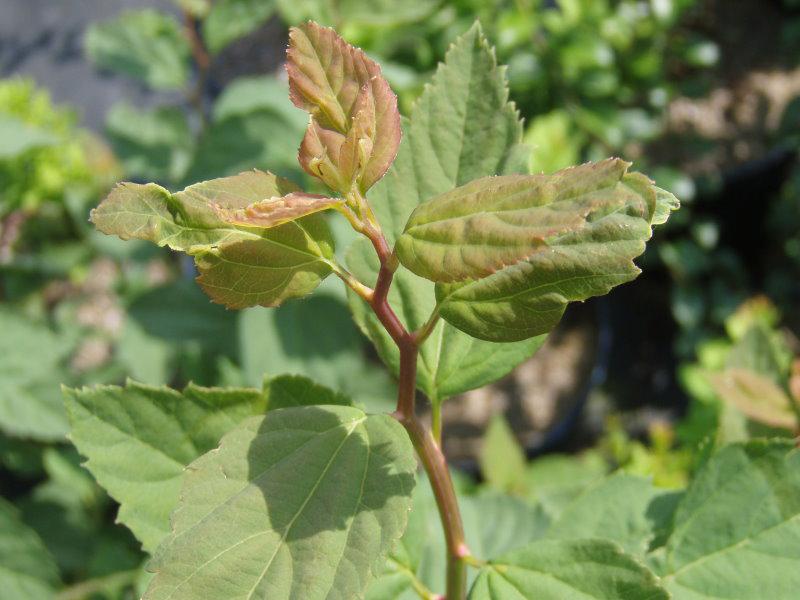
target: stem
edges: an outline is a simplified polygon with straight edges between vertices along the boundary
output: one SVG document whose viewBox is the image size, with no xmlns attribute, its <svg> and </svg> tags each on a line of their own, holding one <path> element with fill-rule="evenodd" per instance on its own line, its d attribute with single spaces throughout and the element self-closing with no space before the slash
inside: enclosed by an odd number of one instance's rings
<svg viewBox="0 0 800 600">
<path fill-rule="evenodd" d="M 447 587 L 445 600 L 463 600 L 466 596 L 466 560 L 470 553 L 465 541 L 465 536 L 457 499 L 446 460 L 436 440 L 417 418 L 415 412 L 416 375 L 419 346 L 435 325 L 437 316 L 433 316 L 421 331 L 428 334 L 409 333 L 388 303 L 388 294 L 398 263 L 379 227 L 368 219 L 363 222 L 363 232 L 371 241 L 380 260 L 381 266 L 370 304 L 375 314 L 397 345 L 400 353 L 400 367 L 397 408 L 393 416 L 405 427 L 426 472 L 436 500 L 444 532 L 447 549 Z"/>
<path fill-rule="evenodd" d="M 211 61 L 209 54 L 198 32 L 198 20 L 189 10 L 183 10 L 184 24 L 184 29 L 190 45 L 193 60 L 197 69 L 197 79 L 194 87 L 189 93 L 189 100 L 194 107 L 200 118 L 204 130 L 208 123 L 204 102 L 204 94 L 208 77 Z"/>
<path fill-rule="evenodd" d="M 432 434 L 437 444 L 441 447 L 442 433 L 442 411 L 441 402 L 437 399 L 431 399 L 431 422 Z"/>
</svg>

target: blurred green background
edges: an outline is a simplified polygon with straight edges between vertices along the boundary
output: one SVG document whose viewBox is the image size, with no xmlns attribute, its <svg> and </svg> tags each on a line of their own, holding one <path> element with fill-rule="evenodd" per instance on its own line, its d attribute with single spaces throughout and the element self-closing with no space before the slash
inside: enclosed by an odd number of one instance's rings
<svg viewBox="0 0 800 600">
<path fill-rule="evenodd" d="M 170 189 L 255 167 L 269 169 L 313 188 L 295 160 L 307 117 L 289 103 L 282 63 L 289 25 L 311 18 L 334 27 L 380 62 L 407 113 L 452 41 L 478 18 L 507 70 L 510 95 L 524 119 L 534 173 L 615 155 L 624 157 L 682 199 L 683 206 L 647 250 L 640 279 L 602 299 L 572 309 L 548 347 L 499 386 L 452 401 L 446 450 L 457 463 L 473 473 L 494 471 L 486 484 L 520 496 L 530 493 L 501 468 L 518 442 L 533 461 L 527 468 L 550 486 L 574 484 L 615 467 L 654 476 L 658 486 L 681 486 L 709 446 L 765 432 L 789 435 L 797 423 L 787 403 L 800 400 L 797 362 L 800 295 L 800 2 L 793 0 L 416 0 L 178 0 L 172 2 L 6 0 L 0 10 L 0 506 L 0 530 L 31 542 L 60 600 L 133 598 L 142 580 L 143 553 L 126 529 L 112 525 L 116 506 L 81 468 L 78 454 L 66 443 L 67 422 L 58 385 L 113 384 L 130 378 L 150 384 L 259 385 L 265 374 L 302 373 L 377 410 L 392 406 L 395 385 L 352 323 L 337 281 L 329 281 L 313 298 L 281 307 L 231 312 L 210 303 L 192 282 L 194 267 L 166 250 L 98 235 L 87 222 L 88 213 L 118 180 L 156 181 Z M 568 384 L 536 375 L 555 363 Z M 505 412 L 505 419 L 490 420 L 490 411 L 470 411 L 476 404 Z"/>
</svg>

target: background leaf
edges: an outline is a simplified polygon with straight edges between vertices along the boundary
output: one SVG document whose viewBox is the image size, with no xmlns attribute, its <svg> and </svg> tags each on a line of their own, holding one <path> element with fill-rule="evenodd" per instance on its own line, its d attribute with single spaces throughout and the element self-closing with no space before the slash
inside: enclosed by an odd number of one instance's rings
<svg viewBox="0 0 800 600">
<path fill-rule="evenodd" d="M 16 436 L 48 441 L 63 440 L 68 428 L 66 416 L 60 399 L 59 388 L 61 381 L 69 381 L 69 375 L 62 366 L 72 348 L 69 338 L 58 335 L 43 324 L 32 321 L 19 314 L 5 308 L 0 311 L 0 352 L 4 358 L 0 362 L 0 426 L 6 433 Z"/>
<path fill-rule="evenodd" d="M 18 600 L 47 600 L 55 597 L 55 589 L 59 582 L 58 570 L 52 558 L 47 551 L 38 536 L 21 521 L 15 508 L 5 500 L 0 497 L 0 586 L 2 586 L 4 596 Z"/>
<path fill-rule="evenodd" d="M 89 57 L 97 66 L 136 78 L 156 89 L 175 89 L 185 86 L 189 73 L 189 47 L 178 22 L 171 16 L 153 9 L 126 11 L 114 20 L 93 24 L 88 28 L 85 39 L 85 49 Z"/>
<path fill-rule="evenodd" d="M 730 445 L 709 459 L 697 474 L 676 510 L 672 532 L 667 542 L 662 576 L 666 586 L 677 600 L 693 600 L 699 598 L 736 598 L 744 600 L 770 598 L 793 598 L 800 583 L 800 454 L 790 441 L 762 441 Z"/>
<path fill-rule="evenodd" d="M 657 583 L 657 578 L 638 562 L 625 554 L 613 543 L 600 540 L 565 541 L 540 541 L 492 560 L 481 572 L 469 594 L 469 600 L 499 600 L 507 598 L 536 598 L 540 600 L 560 600 L 586 598 L 602 600 L 668 600 L 671 596 Z"/>
<path fill-rule="evenodd" d="M 194 598 L 199 596 L 230 597 L 256 595 L 274 599 L 300 597 L 311 600 L 335 597 L 358 598 L 405 527 L 416 467 L 411 443 L 402 427 L 388 415 L 368 416 L 354 408 L 328 406 L 291 408 L 248 419 L 224 438 L 218 451 L 206 454 L 190 466 L 179 507 L 173 517 L 173 532 L 155 559 L 156 575 L 144 597 L 148 600 Z"/>
<path fill-rule="evenodd" d="M 203 35 L 209 50 L 213 53 L 218 53 L 233 41 L 244 36 L 260 27 L 273 14 L 275 7 L 274 0 L 219 0 L 212 3 L 203 23 Z"/>
</svg>

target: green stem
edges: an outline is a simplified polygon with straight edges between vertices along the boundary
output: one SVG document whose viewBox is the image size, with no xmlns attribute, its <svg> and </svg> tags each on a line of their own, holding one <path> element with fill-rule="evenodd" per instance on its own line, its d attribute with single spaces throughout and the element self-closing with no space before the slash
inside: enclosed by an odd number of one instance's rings
<svg viewBox="0 0 800 600">
<path fill-rule="evenodd" d="M 432 398 L 431 401 L 431 422 L 432 434 L 437 444 L 441 447 L 442 433 L 442 407 L 441 403 L 438 399 Z"/>
</svg>

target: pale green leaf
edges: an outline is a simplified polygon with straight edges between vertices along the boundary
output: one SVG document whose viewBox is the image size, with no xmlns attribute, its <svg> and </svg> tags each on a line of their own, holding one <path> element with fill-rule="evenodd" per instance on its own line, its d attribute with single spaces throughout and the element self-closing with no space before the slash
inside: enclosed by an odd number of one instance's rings
<svg viewBox="0 0 800 600">
<path fill-rule="evenodd" d="M 491 419 L 483 439 L 480 455 L 480 467 L 484 478 L 489 485 L 501 491 L 523 494 L 527 489 L 526 466 L 526 456 L 519 442 L 502 414 L 495 414 Z"/>
<path fill-rule="evenodd" d="M 85 39 L 85 49 L 88 55 L 97 66 L 136 78 L 157 89 L 171 89 L 184 87 L 189 76 L 189 44 L 176 19 L 170 15 L 153 9 L 124 12 L 114 20 L 92 24 L 87 31 Z"/>
<path fill-rule="evenodd" d="M 45 130 L 32 126 L 17 118 L 10 115 L 0 114 L 0 160 L 10 159 L 30 149 L 55 144 L 59 140 Z"/>
<path fill-rule="evenodd" d="M 288 127 L 286 135 L 291 138 L 290 143 L 293 155 L 296 151 L 296 140 L 301 137 L 307 125 L 308 117 L 302 112 L 297 110 L 288 98 L 289 90 L 286 82 L 275 76 L 254 76 L 237 78 L 227 85 L 216 100 L 213 107 L 213 118 L 215 122 L 221 122 L 227 119 L 244 116 L 260 111 L 268 112 L 285 121 Z"/>
<path fill-rule="evenodd" d="M 599 453 L 587 452 L 582 455 L 566 455 L 552 454 L 533 460 L 527 465 L 528 497 L 542 506 L 549 516 L 554 519 L 582 492 L 592 484 L 603 478 L 608 472 L 608 465 Z"/>
<path fill-rule="evenodd" d="M 567 505 L 548 529 L 546 537 L 550 539 L 573 539 L 600 538 L 613 541 L 621 545 L 632 556 L 643 557 L 658 534 L 668 527 L 678 497 L 677 493 L 657 488 L 648 479 L 620 472 L 598 481 L 584 490 Z"/>
<path fill-rule="evenodd" d="M 559 172 L 538 183 L 544 191 L 521 201 L 523 205 L 532 201 L 531 208 L 516 209 L 516 200 L 527 196 L 523 185 L 520 194 L 505 194 L 486 200 L 490 215 L 493 206 L 498 209 L 490 219 L 505 223 L 505 207 L 514 215 L 507 226 L 526 230 L 530 218 L 529 255 L 524 259 L 523 242 L 518 246 L 515 232 L 505 235 L 505 225 L 499 227 L 499 241 L 491 239 L 492 225 L 485 224 L 487 230 L 480 234 L 473 216 L 483 223 L 480 198 L 473 199 L 474 206 L 466 209 L 465 221 L 456 210 L 454 220 L 443 223 L 449 227 L 441 251 L 432 253 L 418 264 L 407 253 L 416 256 L 413 243 L 407 242 L 405 262 L 425 275 L 444 280 L 450 279 L 440 268 L 456 269 L 458 247 L 466 244 L 460 273 L 466 277 L 471 268 L 478 280 L 437 284 L 436 293 L 442 317 L 458 328 L 478 338 L 494 341 L 514 341 L 548 332 L 558 323 L 568 303 L 607 293 L 614 287 L 633 279 L 641 272 L 632 260 L 641 254 L 652 233 L 651 224 L 657 201 L 655 189 L 641 174 L 624 174 L 628 164 L 612 158 L 595 165 L 586 165 Z M 560 226 L 574 218 L 578 220 L 561 230 L 540 235 L 537 223 L 551 224 L 551 215 L 539 211 L 552 209 L 556 212 L 565 209 L 566 217 L 552 217 Z M 510 191 L 520 185 L 521 179 L 505 180 Z M 436 198 L 423 210 L 436 214 Z M 484 278 L 481 274 L 494 268 L 500 269 Z M 498 243 L 497 253 L 486 247 Z M 455 197 L 444 195 L 446 205 Z M 519 248 L 518 263 L 512 258 Z M 471 240 L 475 241 L 474 254 L 470 249 Z M 568 190 L 562 197 L 557 190 Z M 539 208 L 535 204 L 546 198 Z M 514 263 L 503 267 L 506 261 Z"/>
<path fill-rule="evenodd" d="M 47 600 L 55 598 L 55 589 L 59 582 L 58 570 L 53 559 L 36 533 L 25 525 L 20 519 L 14 506 L 0 497 L 0 587 L 4 598 L 16 600 Z"/>
<path fill-rule="evenodd" d="M 273 13 L 275 8 L 274 0 L 218 0 L 213 2 L 203 22 L 203 35 L 209 50 L 213 53 L 218 53 L 229 44 L 259 28 Z"/>
<path fill-rule="evenodd" d="M 70 345 L 64 336 L 59 336 L 43 324 L 33 322 L 22 315 L 7 309 L 0 309 L 0 352 L 3 358 L 0 362 L 0 428 L 10 435 L 46 441 L 63 440 L 68 428 L 66 416 L 60 398 L 59 387 L 61 382 L 68 379 L 68 375 L 61 365 L 66 360 L 70 350 Z"/>
<path fill-rule="evenodd" d="M 220 209 L 242 209 L 256 202 L 293 192 L 296 188 L 288 181 L 268 173 L 253 171 L 230 177 L 197 183 L 174 195 L 157 185 L 121 184 L 91 213 L 91 219 L 100 231 L 126 239 L 135 238 L 146 240 L 194 255 L 200 272 L 198 282 L 213 300 L 232 308 L 260 305 L 275 306 L 287 299 L 308 294 L 331 272 L 330 258 L 333 254 L 333 240 L 324 219 L 315 214 L 265 231 L 226 223 L 220 214 Z"/>
<path fill-rule="evenodd" d="M 169 515 L 177 503 L 184 467 L 202 454 L 216 446 L 222 435 L 246 417 L 266 411 L 268 395 L 257 389 L 225 389 L 201 388 L 190 384 L 182 393 L 165 387 L 154 387 L 128 382 L 125 387 L 103 386 L 64 391 L 71 427 L 70 439 L 87 460 L 86 466 L 103 488 L 121 504 L 118 519 L 132 530 L 147 551 L 153 551 L 169 530 Z"/>
<path fill-rule="evenodd" d="M 735 599 L 739 600 L 790 599 L 796 597 L 800 584 L 800 454 L 791 441 L 762 441 L 727 446 L 706 462 L 690 485 L 675 514 L 673 530 L 667 542 L 662 578 L 676 600 Z"/>
<path fill-rule="evenodd" d="M 248 419 L 224 437 L 218 450 L 204 455 L 189 467 L 178 508 L 173 515 L 173 532 L 160 550 L 153 564 L 156 574 L 145 595 L 145 600 L 252 597 L 350 600 L 361 596 L 406 526 L 416 466 L 411 443 L 401 425 L 387 415 L 368 416 L 356 408 L 327 406 L 291 408 Z"/>
<path fill-rule="evenodd" d="M 613 543 L 602 540 L 562 540 L 558 541 L 540 541 L 492 560 L 481 571 L 469 594 L 469 600 L 590 600 L 668 600 L 671 596 L 660 585 L 653 574 Z"/>
</svg>

